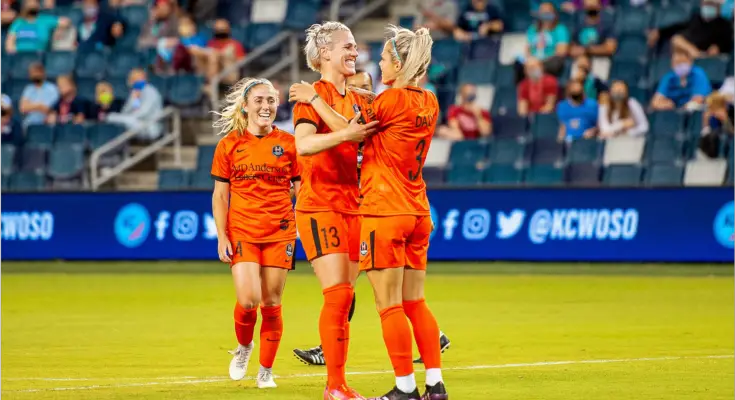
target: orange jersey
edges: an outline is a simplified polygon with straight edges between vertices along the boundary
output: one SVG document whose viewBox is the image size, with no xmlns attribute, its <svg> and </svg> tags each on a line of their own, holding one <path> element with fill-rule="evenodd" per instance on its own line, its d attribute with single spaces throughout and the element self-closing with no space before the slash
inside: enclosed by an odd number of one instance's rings
<svg viewBox="0 0 735 400">
<path fill-rule="evenodd" d="M 333 148 L 311 156 L 299 156 L 299 162 L 302 168 L 302 182 L 300 191 L 297 197 L 296 210 L 312 212 L 335 211 L 348 214 L 357 214 L 359 193 L 357 171 L 357 143 L 343 143 Z M 356 104 L 364 108 L 366 102 L 362 97 L 349 91 L 343 96 L 331 82 L 320 80 L 314 84 L 316 91 L 323 100 L 344 117 L 351 120 L 355 114 L 353 107 Z M 294 126 L 304 123 L 315 125 L 317 134 L 328 134 L 333 133 L 311 105 L 299 103 L 293 109 Z"/>
<path fill-rule="evenodd" d="M 293 206 L 290 194 L 291 181 L 299 180 L 300 172 L 297 162 L 294 136 L 275 127 L 271 133 L 260 138 L 248 132 L 238 136 L 234 130 L 220 140 L 216 148 L 211 172 L 213 179 L 230 183 L 230 199 L 227 228 L 231 240 L 240 240 L 252 243 L 262 243 L 292 240 L 296 237 Z"/>
<path fill-rule="evenodd" d="M 433 93 L 416 87 L 406 87 L 398 89 L 389 89 L 377 96 L 367 113 L 370 118 L 380 122 L 377 133 L 366 139 L 363 154 L 361 185 L 362 202 L 360 206 L 360 213 L 364 215 L 384 216 L 399 215 L 431 215 L 422 170 L 433 136 L 439 111 L 438 101 Z"/>
</svg>

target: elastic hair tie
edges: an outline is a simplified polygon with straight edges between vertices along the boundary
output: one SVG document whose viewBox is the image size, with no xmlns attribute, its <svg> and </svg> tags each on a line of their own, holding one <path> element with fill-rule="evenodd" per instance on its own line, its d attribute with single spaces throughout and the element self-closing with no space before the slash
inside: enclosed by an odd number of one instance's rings
<svg viewBox="0 0 735 400">
<path fill-rule="evenodd" d="M 402 60 L 398 52 L 397 47 L 396 41 L 395 39 L 391 39 L 391 42 L 393 47 L 393 51 L 395 56 L 398 60 L 398 61 L 402 63 Z"/>
</svg>

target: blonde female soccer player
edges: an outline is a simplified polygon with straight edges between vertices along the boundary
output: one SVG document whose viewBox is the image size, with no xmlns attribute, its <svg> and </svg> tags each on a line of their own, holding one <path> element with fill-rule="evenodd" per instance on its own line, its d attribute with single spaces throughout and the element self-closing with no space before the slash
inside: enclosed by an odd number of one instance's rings
<svg viewBox="0 0 735 400">
<path fill-rule="evenodd" d="M 240 381 L 246 374 L 247 366 L 254 346 L 253 337 L 259 307 L 263 319 L 260 332 L 260 369 L 257 375 L 257 387 L 262 388 L 275 388 L 272 369 L 282 335 L 283 327 L 281 300 L 288 271 L 293 268 L 296 232 L 290 189 L 292 181 L 298 194 L 300 175 L 297 161 L 295 141 L 292 135 L 273 127 L 278 102 L 278 93 L 267 79 L 245 78 L 236 84 L 226 98 L 227 103 L 215 125 L 225 134 L 216 147 L 211 173 L 215 182 L 212 205 L 218 236 L 218 251 L 220 260 L 230 264 L 237 300 L 234 311 L 235 333 L 239 344 L 230 365 L 229 372 L 232 379 Z"/>
<path fill-rule="evenodd" d="M 361 229 L 360 269 L 366 271 L 373 288 L 382 323 L 384 340 L 396 375 L 396 386 L 378 400 L 448 400 L 441 371 L 439 328 L 433 315 L 426 304 L 424 293 L 429 239 L 432 228 L 430 212 L 422 170 L 435 128 L 439 110 L 437 99 L 433 94 L 418 87 L 418 81 L 425 74 L 431 59 L 432 40 L 427 29 L 422 28 L 415 32 L 391 26 L 380 63 L 383 83 L 392 87 L 376 97 L 366 112 L 367 119 L 380 121 L 378 133 L 365 139 L 362 169 L 360 213 L 363 217 Z M 406 319 L 411 323 L 418 348 L 426 367 L 426 390 L 422 397 L 418 392 L 411 360 L 411 330 Z M 330 108 L 329 103 L 312 97 L 311 105 L 332 129 L 339 129 L 347 124 L 346 119 Z"/>
</svg>

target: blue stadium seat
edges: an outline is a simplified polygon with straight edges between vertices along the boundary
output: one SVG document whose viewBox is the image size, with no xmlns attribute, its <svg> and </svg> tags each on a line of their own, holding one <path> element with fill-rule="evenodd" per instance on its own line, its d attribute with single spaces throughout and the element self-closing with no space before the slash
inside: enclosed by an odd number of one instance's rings
<svg viewBox="0 0 735 400">
<path fill-rule="evenodd" d="M 589 163 L 580 163 L 578 164 L 572 164 L 568 166 L 566 174 L 568 182 L 573 185 L 596 185 L 600 183 L 600 168 L 597 164 Z"/>
<path fill-rule="evenodd" d="M 462 66 L 459 72 L 459 84 L 470 83 L 475 85 L 490 84 L 493 82 L 494 63 L 484 60 L 478 61 L 469 61 Z"/>
<path fill-rule="evenodd" d="M 474 185 L 482 182 L 483 170 L 478 169 L 476 165 L 466 164 L 454 164 L 450 166 L 447 175 L 447 184 L 456 185 Z"/>
<path fill-rule="evenodd" d="M 114 138 L 123 133 L 124 129 L 121 125 L 106 123 L 99 123 L 90 127 L 88 131 L 90 148 L 93 150 L 97 149 Z"/>
<path fill-rule="evenodd" d="M 9 86 L 3 86 L 3 91 L 8 91 L 14 107 L 18 107 L 20 103 L 24 89 L 31 83 L 30 81 L 21 79 L 12 79 L 5 83 Z"/>
<path fill-rule="evenodd" d="M 85 100 L 90 101 L 95 101 L 96 90 L 97 80 L 93 78 L 76 78 L 77 92 L 79 97 Z"/>
<path fill-rule="evenodd" d="M 449 159 L 449 164 L 467 164 L 474 165 L 478 162 L 486 158 L 488 150 L 488 144 L 474 140 L 466 140 L 464 141 L 455 142 L 452 147 Z"/>
<path fill-rule="evenodd" d="M 602 154 L 603 142 L 599 141 L 596 139 L 580 139 L 572 141 L 568 151 L 568 161 L 573 164 L 584 163 L 594 163 L 598 162 Z"/>
<path fill-rule="evenodd" d="M 648 141 L 646 151 L 646 158 L 648 162 L 653 164 L 660 163 L 671 163 L 679 160 L 682 158 L 684 150 L 683 142 L 668 136 L 660 136 Z"/>
<path fill-rule="evenodd" d="M 641 177 L 643 172 L 641 167 L 636 165 L 611 165 L 605 169 L 603 177 L 604 183 L 608 186 L 629 186 L 634 187 L 640 185 Z"/>
<path fill-rule="evenodd" d="M 286 15 L 283 22 L 283 27 L 292 30 L 301 31 L 318 22 L 320 10 L 320 4 L 313 2 L 298 0 L 289 0 Z"/>
<path fill-rule="evenodd" d="M 535 164 L 551 164 L 563 162 L 564 156 L 565 144 L 560 142 L 554 138 L 543 138 L 534 140 L 531 146 L 531 152 L 532 162 Z"/>
<path fill-rule="evenodd" d="M 662 56 L 655 59 L 649 63 L 649 86 L 655 89 L 663 77 L 665 75 L 672 70 L 671 63 L 671 57 L 664 57 Z"/>
<path fill-rule="evenodd" d="M 485 60 L 494 64 L 498 57 L 500 45 L 499 41 L 495 38 L 486 38 L 475 40 L 470 44 L 469 60 Z"/>
<path fill-rule="evenodd" d="M 52 126 L 46 125 L 31 125 L 27 128 L 26 139 L 26 143 L 31 144 L 48 149 L 51 148 L 54 142 L 54 130 Z"/>
<path fill-rule="evenodd" d="M 659 29 L 688 21 L 690 17 L 689 10 L 685 7 L 678 5 L 668 5 L 670 6 L 658 9 L 654 18 L 653 27 Z"/>
<path fill-rule="evenodd" d="M 614 58 L 616 62 L 621 61 L 632 61 L 645 62 L 648 58 L 649 48 L 645 37 L 641 35 L 627 35 L 618 39 L 618 48 Z"/>
<path fill-rule="evenodd" d="M 134 27 L 129 27 L 124 31 L 123 37 L 119 38 L 115 41 L 114 48 L 114 52 L 120 51 L 125 52 L 136 51 L 138 41 L 140 34 L 140 30 Z"/>
<path fill-rule="evenodd" d="M 56 180 L 69 180 L 81 178 L 84 166 L 84 153 L 82 147 L 78 145 L 66 144 L 61 144 L 54 147 L 50 153 L 48 171 L 49 176 Z"/>
<path fill-rule="evenodd" d="M 89 78 L 102 79 L 107 68 L 107 58 L 105 54 L 101 52 L 79 52 L 77 57 L 76 74 L 78 78 Z"/>
<path fill-rule="evenodd" d="M 205 169 L 190 171 L 190 175 L 189 188 L 193 189 L 204 190 L 212 190 L 214 186 L 214 182 L 211 176 L 210 171 Z M 159 180 L 160 183 L 160 177 Z"/>
<path fill-rule="evenodd" d="M 76 54 L 73 52 L 48 52 L 45 57 L 45 68 L 47 77 L 52 79 L 62 75 L 66 75 L 73 74 L 75 68 Z"/>
<path fill-rule="evenodd" d="M 721 56 L 717 57 L 701 58 L 695 60 L 695 64 L 703 69 L 709 79 L 714 90 L 717 90 L 723 83 L 727 75 L 727 71 L 728 61 L 733 57 L 729 56 Z"/>
<path fill-rule="evenodd" d="M 699 139 L 703 126 L 703 114 L 701 111 L 690 113 L 687 119 L 686 129 L 688 137 L 694 139 Z"/>
<path fill-rule="evenodd" d="M 46 184 L 43 172 L 25 171 L 13 175 L 10 181 L 10 190 L 17 192 L 27 192 L 40 191 L 44 189 Z"/>
<path fill-rule="evenodd" d="M 5 192 L 11 191 L 10 180 L 10 176 L 6 176 L 4 174 L 0 180 L 1 188 L 1 189 L 4 193 Z"/>
<path fill-rule="evenodd" d="M 515 185 L 522 182 L 523 171 L 512 164 L 494 164 L 485 170 L 483 182 L 499 185 Z"/>
<path fill-rule="evenodd" d="M 654 186 L 681 186 L 684 171 L 683 167 L 672 164 L 654 164 L 646 170 L 645 179 L 646 184 Z"/>
<path fill-rule="evenodd" d="M 6 80 L 10 77 L 10 73 L 13 65 L 14 57 L 12 54 L 5 54 L 4 51 L 1 58 L 0 56 L 0 64 L 1 62 L 0 69 L 1 77 L 3 84 L 4 88 Z M 3 89 L 3 92 L 7 93 L 7 90 Z M 5 42 L 2 39 L 0 42 Z"/>
<path fill-rule="evenodd" d="M 678 136 L 683 130 L 683 117 L 676 111 L 658 111 L 649 115 L 649 121 L 651 121 L 651 133 L 655 136 Z"/>
<path fill-rule="evenodd" d="M 559 123 L 556 114 L 536 114 L 532 120 L 531 125 L 531 132 L 534 138 L 554 138 L 558 137 L 559 129 Z"/>
<path fill-rule="evenodd" d="M 564 181 L 564 169 L 557 166 L 546 164 L 536 164 L 530 166 L 525 173 L 525 183 L 528 185 L 561 185 Z"/>
<path fill-rule="evenodd" d="M 521 116 L 508 114 L 509 115 L 498 115 L 492 118 L 493 130 L 493 136 L 498 138 L 513 137 L 519 137 L 526 136 L 528 131 L 526 118 Z"/>
<path fill-rule="evenodd" d="M 491 115 L 513 114 L 517 114 L 517 95 L 516 88 L 512 87 L 497 88 L 493 99 Z"/>
<path fill-rule="evenodd" d="M 15 169 L 16 154 L 17 148 L 12 144 L 2 144 L 1 162 L 2 162 L 1 170 L 3 177 L 14 173 Z"/>
<path fill-rule="evenodd" d="M 615 61 L 610 72 L 610 81 L 621 80 L 627 83 L 629 87 L 638 86 L 639 83 L 645 82 L 646 75 L 646 66 L 643 62 L 637 61 Z"/>
<path fill-rule="evenodd" d="M 615 28 L 617 35 L 634 34 L 639 34 L 647 31 L 652 20 L 653 13 L 650 9 L 643 7 L 638 7 L 636 8 L 630 8 L 623 10 L 618 13 L 617 19 L 615 24 Z M 623 1 L 624 4 L 629 4 L 629 1 Z"/>
<path fill-rule="evenodd" d="M 202 76 L 190 75 L 177 75 L 169 79 L 168 87 L 169 87 L 166 98 L 171 104 L 178 106 L 191 106 L 199 103 L 202 97 L 202 87 L 204 83 Z"/>
<path fill-rule="evenodd" d="M 432 62 L 435 63 L 444 65 L 450 68 L 457 66 L 461 58 L 462 45 L 453 39 L 443 39 L 435 41 L 432 50 Z"/>
<path fill-rule="evenodd" d="M 422 174 L 423 178 L 427 185 L 434 185 L 438 184 L 440 185 L 444 183 L 444 169 L 439 167 L 424 167 L 422 170 Z"/>
<path fill-rule="evenodd" d="M 13 58 L 12 64 L 12 68 L 10 72 L 11 77 L 15 79 L 28 79 L 29 75 L 29 71 L 28 70 L 30 65 L 36 62 L 42 62 L 42 58 L 40 54 L 34 53 L 17 53 Z"/>
<path fill-rule="evenodd" d="M 142 65 L 139 54 L 135 52 L 115 51 L 110 58 L 107 70 L 108 77 L 127 79 L 130 71 L 136 68 L 142 67 Z"/>
<path fill-rule="evenodd" d="M 248 41 L 244 44 L 247 49 L 251 50 L 268 41 L 279 34 L 281 30 L 281 25 L 274 23 L 256 23 L 248 25 Z"/>
<path fill-rule="evenodd" d="M 645 109 L 650 102 L 651 98 L 649 91 L 645 87 L 637 86 L 629 86 L 629 96 L 636 99 Z"/>
<path fill-rule="evenodd" d="M 189 187 L 189 176 L 187 171 L 178 169 L 165 169 L 163 170 L 159 170 L 158 181 L 158 188 L 161 190 L 177 190 L 184 189 Z"/>
<path fill-rule="evenodd" d="M 409 15 L 404 15 L 399 17 L 399 26 L 404 28 L 413 30 L 414 25 L 415 21 L 415 16 Z"/>
<path fill-rule="evenodd" d="M 82 146 L 86 146 L 86 130 L 84 125 L 76 124 L 61 124 L 56 127 L 56 143 L 73 144 Z"/>
<path fill-rule="evenodd" d="M 27 171 L 44 173 L 46 168 L 47 162 L 48 147 L 35 145 L 37 144 L 27 143 L 23 148 L 21 167 L 21 171 Z"/>
<path fill-rule="evenodd" d="M 519 142 L 513 139 L 497 139 L 492 145 L 490 149 L 490 154 L 489 161 L 493 164 L 514 164 L 523 161 L 526 156 L 526 149 L 525 144 Z"/>
<path fill-rule="evenodd" d="M 495 85 L 496 89 L 502 87 L 510 87 L 515 88 L 515 71 L 513 66 L 498 65 L 495 72 Z"/>
<path fill-rule="evenodd" d="M 134 5 L 120 8 L 119 11 L 121 15 L 129 26 L 140 29 L 148 22 L 149 18 L 149 7 L 141 5 Z"/>
<path fill-rule="evenodd" d="M 148 83 L 152 84 L 163 96 L 168 92 L 168 80 L 163 76 L 152 74 L 148 76 Z"/>
<path fill-rule="evenodd" d="M 116 78 L 108 78 L 107 81 L 112 87 L 115 98 L 124 101 L 126 101 L 128 97 L 130 92 L 130 88 L 127 82 L 127 78 L 121 77 Z"/>
<path fill-rule="evenodd" d="M 198 146 L 197 165 L 197 170 L 202 170 L 211 171 L 212 163 L 216 146 Z"/>
</svg>

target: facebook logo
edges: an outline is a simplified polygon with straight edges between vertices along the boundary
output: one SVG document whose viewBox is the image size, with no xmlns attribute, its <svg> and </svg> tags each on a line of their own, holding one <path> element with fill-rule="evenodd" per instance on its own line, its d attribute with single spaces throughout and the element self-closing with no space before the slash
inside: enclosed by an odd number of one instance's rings
<svg viewBox="0 0 735 400">
<path fill-rule="evenodd" d="M 458 220 L 459 212 L 457 209 L 452 209 L 447 212 L 442 224 L 443 225 L 444 235 L 443 235 L 445 240 L 452 240 L 454 233 L 454 231 L 458 224 Z"/>
<path fill-rule="evenodd" d="M 154 223 L 154 226 L 156 230 L 156 237 L 158 241 L 164 240 L 166 231 L 168 227 L 168 221 L 170 217 L 170 213 L 166 211 L 163 211 L 159 213 L 158 217 Z"/>
</svg>

